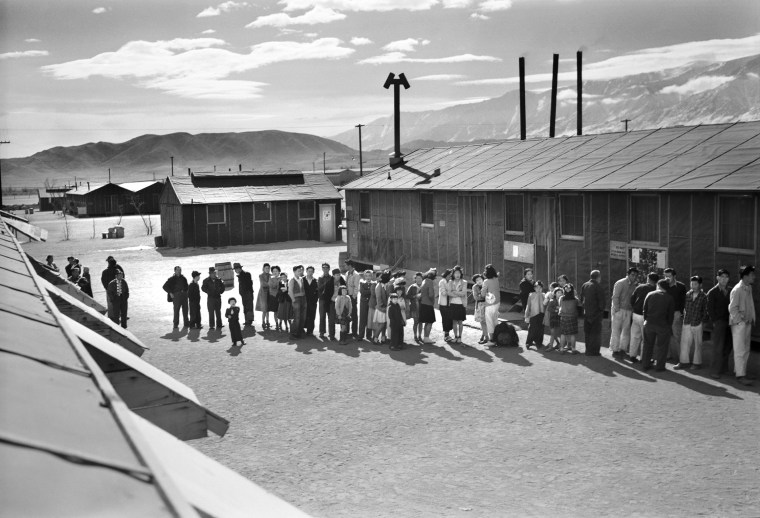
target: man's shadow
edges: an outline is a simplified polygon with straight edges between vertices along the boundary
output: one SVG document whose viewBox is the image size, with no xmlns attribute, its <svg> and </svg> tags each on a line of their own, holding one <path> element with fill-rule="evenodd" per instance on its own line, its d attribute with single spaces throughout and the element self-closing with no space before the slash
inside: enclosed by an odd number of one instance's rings
<svg viewBox="0 0 760 518">
<path fill-rule="evenodd" d="M 525 367 L 533 366 L 533 363 L 521 354 L 525 351 L 522 346 L 513 347 L 505 346 L 495 346 L 490 343 L 489 351 L 496 357 L 500 358 L 503 362 L 512 363 L 518 366 Z"/>
<path fill-rule="evenodd" d="M 170 340 L 174 342 L 179 342 L 181 338 L 189 334 L 189 330 L 190 331 L 188 327 L 184 327 L 177 330 L 173 330 L 160 337 L 161 339 Z"/>
</svg>

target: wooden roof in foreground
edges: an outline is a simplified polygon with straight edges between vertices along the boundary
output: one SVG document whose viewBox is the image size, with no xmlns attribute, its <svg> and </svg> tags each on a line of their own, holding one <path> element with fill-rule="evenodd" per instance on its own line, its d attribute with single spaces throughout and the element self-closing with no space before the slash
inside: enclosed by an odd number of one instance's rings
<svg viewBox="0 0 760 518">
<path fill-rule="evenodd" d="M 345 190 L 418 190 L 545 191 L 612 190 L 635 191 L 667 190 L 760 191 L 760 121 L 709 125 L 689 126 L 604 134 L 522 140 L 511 140 L 493 143 L 417 150 L 404 156 L 405 164 L 395 169 L 384 166 L 344 186 Z M 433 177 L 437 168 L 441 173 Z"/>
</svg>

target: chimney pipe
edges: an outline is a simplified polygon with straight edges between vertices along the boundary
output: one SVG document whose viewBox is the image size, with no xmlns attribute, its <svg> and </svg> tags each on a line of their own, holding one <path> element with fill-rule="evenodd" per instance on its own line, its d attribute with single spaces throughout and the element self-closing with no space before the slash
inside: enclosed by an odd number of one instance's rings
<svg viewBox="0 0 760 518">
<path fill-rule="evenodd" d="M 88 190 L 90 189 L 90 182 L 89 181 L 87 182 Z"/>
<path fill-rule="evenodd" d="M 239 172 L 242 172 L 242 164 L 239 164 Z"/>
<path fill-rule="evenodd" d="M 403 73 L 399 74 L 397 79 L 394 73 L 390 73 L 383 86 L 386 90 L 392 86 L 394 87 L 394 155 L 390 161 L 391 168 L 396 168 L 404 163 L 401 152 L 400 145 L 400 86 L 404 86 L 404 90 L 410 88 L 410 85 Z"/>
<path fill-rule="evenodd" d="M 519 92 L 520 114 L 520 140 L 526 140 L 526 118 L 525 95 L 525 57 L 519 57 Z"/>
<path fill-rule="evenodd" d="M 583 135 L 582 126 L 582 51 L 578 50 L 576 55 L 577 61 L 577 135 Z"/>
<path fill-rule="evenodd" d="M 188 168 L 188 174 L 190 177 L 191 173 L 191 168 Z"/>
<path fill-rule="evenodd" d="M 558 69 L 559 55 L 557 54 L 553 54 L 552 88 L 551 93 L 551 102 L 550 125 L 550 138 L 554 138 L 555 134 L 556 109 L 557 91 Z"/>
</svg>

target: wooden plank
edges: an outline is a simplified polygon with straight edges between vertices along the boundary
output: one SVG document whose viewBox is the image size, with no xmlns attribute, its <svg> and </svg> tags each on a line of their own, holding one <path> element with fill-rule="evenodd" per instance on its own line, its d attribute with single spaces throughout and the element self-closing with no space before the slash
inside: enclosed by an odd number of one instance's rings
<svg viewBox="0 0 760 518">
<path fill-rule="evenodd" d="M 182 403 L 189 402 L 196 406 L 194 402 L 190 402 L 185 398 L 168 389 L 168 388 L 143 374 L 132 369 L 125 370 L 113 371 L 106 374 L 114 388 L 130 409 L 137 408 L 163 405 L 171 403 Z"/>
<path fill-rule="evenodd" d="M 206 410 L 206 423 L 207 429 L 211 431 L 221 437 L 225 435 L 229 427 L 229 421 L 223 418 L 217 414 L 211 411 Z"/>
<path fill-rule="evenodd" d="M 179 402 L 163 405 L 138 408 L 132 408 L 132 411 L 167 432 L 182 440 L 188 440 L 207 437 L 207 416 L 205 410 L 189 402 Z"/>
</svg>

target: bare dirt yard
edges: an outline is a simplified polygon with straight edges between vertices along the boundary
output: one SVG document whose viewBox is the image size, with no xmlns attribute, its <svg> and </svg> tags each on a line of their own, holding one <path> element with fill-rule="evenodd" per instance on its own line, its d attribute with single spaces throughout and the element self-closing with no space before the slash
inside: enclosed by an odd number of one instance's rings
<svg viewBox="0 0 760 518">
<path fill-rule="evenodd" d="M 151 348 L 143 358 L 194 389 L 201 401 L 232 422 L 226 436 L 193 441 L 196 448 L 309 513 L 321 517 L 675 516 L 760 516 L 760 438 L 760 399 L 757 387 L 744 388 L 729 379 L 711 380 L 704 371 L 645 374 L 625 362 L 615 361 L 604 348 L 602 357 L 568 356 L 520 348 L 492 349 L 478 347 L 479 329 L 465 328 L 464 341 L 474 347 L 446 346 L 437 334 L 437 344 L 395 352 L 360 341 L 344 346 L 311 338 L 290 343 L 286 335 L 270 331 L 246 338 L 247 346 L 231 348 L 227 331 L 172 332 L 171 307 L 160 287 L 176 265 L 205 272 L 214 262 L 237 261 L 256 277 L 264 261 L 281 265 L 335 263 L 345 247 L 303 242 L 217 249 L 156 249 L 138 217 L 124 217 L 125 239 L 100 240 L 100 232 L 115 224 L 115 218 L 95 219 L 96 239 L 92 239 L 92 220 L 74 220 L 69 241 L 61 240 L 62 219 L 44 212 L 32 216 L 32 222 L 50 230 L 49 242 L 24 244 L 26 250 L 40 259 L 51 252 L 62 269 L 66 255 L 75 255 L 92 270 L 96 299 L 105 302 L 99 276 L 108 255 L 114 255 L 124 268 L 131 289 L 129 328 Z"/>
</svg>

